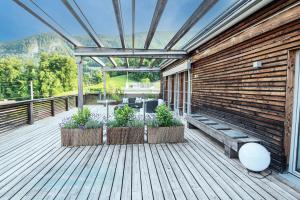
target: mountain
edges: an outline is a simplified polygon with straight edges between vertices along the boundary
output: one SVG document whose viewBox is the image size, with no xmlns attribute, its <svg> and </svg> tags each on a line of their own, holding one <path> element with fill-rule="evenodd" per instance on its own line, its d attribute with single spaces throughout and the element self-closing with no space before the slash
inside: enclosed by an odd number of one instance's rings
<svg viewBox="0 0 300 200">
<path fill-rule="evenodd" d="M 35 35 L 22 39 L 13 41 L 5 42 L 0 42 L 0 57 L 9 56 L 14 56 L 28 58 L 36 58 L 40 52 L 49 52 L 47 53 L 55 52 L 72 55 L 72 46 L 62 38 L 58 35 L 54 33 L 44 33 Z M 169 41 L 173 34 L 174 33 L 168 32 L 157 32 L 158 37 L 154 37 L 151 44 L 150 48 L 163 48 L 167 41 Z M 120 48 L 121 46 L 119 36 L 114 36 L 98 35 L 99 38 L 106 47 L 113 47 Z M 143 48 L 145 40 L 147 33 L 135 33 L 135 44 L 137 48 Z M 76 36 L 75 38 L 83 44 L 87 46 L 95 46 L 94 42 L 87 36 Z M 131 48 L 131 35 L 125 35 L 125 44 L 127 48 Z"/>
</svg>

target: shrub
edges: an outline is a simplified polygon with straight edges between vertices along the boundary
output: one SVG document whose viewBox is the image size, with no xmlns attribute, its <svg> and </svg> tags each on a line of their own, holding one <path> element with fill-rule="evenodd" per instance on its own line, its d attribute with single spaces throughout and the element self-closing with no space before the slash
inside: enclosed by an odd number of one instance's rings
<svg viewBox="0 0 300 200">
<path fill-rule="evenodd" d="M 89 109 L 87 108 L 83 108 L 83 110 L 79 110 L 77 113 L 72 116 L 72 118 L 73 122 L 79 126 L 85 126 L 85 125 L 89 120 L 91 116 L 91 113 Z"/>
<path fill-rule="evenodd" d="M 156 118 L 158 122 L 159 127 L 160 126 L 167 127 L 172 125 L 173 115 L 170 110 L 166 105 L 162 104 L 163 105 L 157 106 L 156 111 Z"/>
<path fill-rule="evenodd" d="M 82 109 L 84 110 L 80 110 L 75 114 L 70 117 L 64 119 L 61 124 L 60 123 L 61 128 L 72 129 L 81 128 L 92 129 L 96 129 L 102 127 L 103 125 L 102 119 L 100 119 L 100 116 L 96 114 L 91 114 L 90 110 L 87 108 Z"/>
<path fill-rule="evenodd" d="M 178 119 L 174 118 L 172 113 L 169 108 L 165 105 L 161 105 L 156 108 L 156 119 L 149 120 L 146 122 L 147 126 L 152 127 L 164 127 L 177 126 L 181 126 L 183 125 L 181 121 Z"/>
<path fill-rule="evenodd" d="M 114 114 L 115 120 L 109 121 L 107 124 L 108 127 L 143 127 L 144 125 L 143 121 L 138 119 L 135 119 L 134 116 L 134 112 L 133 108 L 129 107 L 128 105 L 124 105 L 124 107 L 119 108 L 116 110 Z"/>
<path fill-rule="evenodd" d="M 118 126 L 127 126 L 128 122 L 132 120 L 134 116 L 134 112 L 133 108 L 129 107 L 128 105 L 124 105 L 123 107 L 117 109 L 114 114 L 116 122 L 120 125 Z"/>
<path fill-rule="evenodd" d="M 93 119 L 89 119 L 91 120 L 87 121 L 86 125 L 85 123 L 85 128 L 88 129 L 94 129 L 101 128 L 103 125 L 103 123 L 99 121 Z"/>
</svg>

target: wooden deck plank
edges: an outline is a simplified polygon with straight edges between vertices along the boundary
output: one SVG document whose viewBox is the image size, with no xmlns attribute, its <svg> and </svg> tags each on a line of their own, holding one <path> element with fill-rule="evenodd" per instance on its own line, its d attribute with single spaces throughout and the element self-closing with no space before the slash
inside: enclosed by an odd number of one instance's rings
<svg viewBox="0 0 300 200">
<path fill-rule="evenodd" d="M 87 199 L 89 195 L 91 189 L 96 179 L 98 173 L 101 168 L 103 161 L 108 149 L 108 147 L 107 145 L 103 145 L 103 146 L 100 153 L 97 158 L 97 159 L 92 168 L 84 183 L 84 184 L 81 189 L 79 193 L 76 198 L 77 199 Z"/>
<path fill-rule="evenodd" d="M 4 173 L 1 173 L 0 180 L 0 188 L 2 188 L 6 185 L 12 180 L 16 178 L 20 178 L 20 176 L 24 175 L 29 170 L 38 165 L 39 165 L 40 159 L 41 159 L 45 156 L 47 156 L 47 153 L 53 149 L 55 148 L 53 147 L 51 147 L 51 143 L 50 142 L 50 146 L 45 146 L 43 149 L 43 147 L 35 154 L 32 155 L 34 156 L 30 158 L 32 159 L 25 160 L 24 162 L 18 163 L 14 166 L 4 171 Z"/>
<path fill-rule="evenodd" d="M 186 142 L 181 144 L 165 144 L 151 145 L 147 144 L 133 145 L 103 145 L 96 147 L 82 147 L 66 148 L 60 146 L 60 139 L 59 122 L 65 117 L 76 111 L 74 108 L 72 111 L 61 113 L 54 117 L 45 118 L 31 126 L 26 126 L 0 135 L 0 199 L 115 199 L 192 199 L 284 199 L 300 199 L 300 194 L 292 188 L 276 179 L 272 175 L 262 180 L 255 179 L 249 176 L 238 160 L 225 158 L 222 148 L 197 131 L 186 129 Z M 91 106 L 92 112 L 105 113 L 105 107 Z"/>
<path fill-rule="evenodd" d="M 142 193 L 143 199 L 147 199 L 152 200 L 153 198 L 152 189 L 151 185 L 150 176 L 147 163 L 145 152 L 144 145 L 140 144 L 139 147 L 139 153 L 140 165 L 141 177 Z"/>
<path fill-rule="evenodd" d="M 185 194 L 183 189 L 170 164 L 163 152 L 163 150 L 161 146 L 160 145 L 156 145 L 156 149 L 159 156 L 162 164 L 164 168 L 164 170 L 167 176 L 174 194 L 177 200 L 178 199 L 191 199 L 186 197 L 188 196 Z"/>
<path fill-rule="evenodd" d="M 182 170 L 188 170 L 192 175 L 196 181 L 192 187 L 201 187 L 204 192 L 209 199 L 219 199 L 218 195 L 215 192 L 208 184 L 206 181 L 194 167 L 190 167 L 193 165 L 191 163 L 186 160 L 186 158 L 179 154 L 171 144 L 167 144 L 167 145 L 175 160 L 177 160 L 180 162 L 182 162 Z M 184 166 L 185 164 L 185 168 Z M 188 173 L 187 171 L 186 173 Z"/>
<path fill-rule="evenodd" d="M 161 184 L 158 177 L 159 175 L 157 172 L 152 155 L 149 144 L 144 144 L 146 157 L 148 166 L 148 168 L 150 176 L 152 190 L 154 199 L 158 199 L 159 200 L 164 199 L 164 197 L 162 189 L 160 186 Z"/>
<path fill-rule="evenodd" d="M 106 174 L 108 170 L 109 165 L 112 157 L 115 146 L 113 145 L 109 145 L 108 150 L 104 158 L 103 162 L 95 180 L 91 190 L 89 194 L 88 199 L 97 199 L 99 198 L 102 186 L 105 179 Z"/>
<path fill-rule="evenodd" d="M 53 195 L 56 187 L 57 188 L 58 182 L 57 184 L 56 182 L 56 175 L 64 166 L 68 161 L 69 159 L 72 160 L 71 156 L 75 153 L 77 149 L 75 148 L 67 148 L 65 149 L 69 151 L 67 155 L 55 160 L 57 162 L 53 162 L 53 166 L 52 164 L 46 167 L 46 169 L 42 171 L 44 172 L 38 174 L 37 179 L 40 179 L 34 186 L 26 195 L 26 199 L 42 199 L 39 197 L 43 197 L 47 195 L 48 195 L 54 198 L 55 195 Z M 72 163 L 76 161 L 81 158 L 84 153 L 84 151 L 80 151 L 80 153 L 78 157 L 77 156 L 78 159 L 72 162 L 71 162 L 69 166 L 72 166 Z M 62 177 L 68 176 L 69 172 L 70 171 L 65 171 L 67 172 L 63 173 Z M 50 188 L 45 188 L 45 186 L 49 183 Z M 61 189 L 63 185 L 59 185 L 59 190 Z M 68 170 L 72 170 L 72 167 L 69 167 Z M 53 187 L 54 183 L 56 183 L 56 184 Z M 51 178 L 54 177 L 53 179 Z"/>
<path fill-rule="evenodd" d="M 247 175 L 247 171 L 243 168 L 242 168 L 240 164 L 233 164 L 235 160 L 231 159 L 226 159 L 225 155 L 224 154 L 222 155 L 221 151 L 218 151 L 214 145 L 209 142 L 202 143 L 204 142 L 200 140 L 203 136 L 199 134 L 193 134 L 192 136 L 194 140 L 198 142 L 204 147 L 206 151 L 210 152 L 212 156 L 223 162 L 225 166 L 235 173 L 236 173 L 240 176 L 241 176 L 244 181 L 251 185 L 252 188 L 256 190 L 256 191 L 267 199 L 286 199 L 286 197 L 285 197 L 264 183 L 263 184 L 262 179 L 259 179 L 253 178 Z M 214 155 L 217 154 L 218 156 Z"/>
<path fill-rule="evenodd" d="M 234 188 L 236 192 L 240 194 L 240 196 L 244 198 L 245 199 L 249 198 L 248 195 L 252 196 L 253 199 L 262 199 L 263 197 L 261 196 L 248 185 L 244 183 L 240 177 L 239 177 L 231 171 L 230 170 L 226 170 L 226 167 L 221 163 L 219 163 L 212 161 L 212 158 L 208 156 L 206 152 L 202 151 L 199 147 L 199 145 L 197 146 L 191 141 L 190 145 L 196 153 L 197 153 L 199 157 L 200 155 L 204 162 L 202 163 L 204 164 L 206 168 L 210 168 L 220 174 L 220 175 L 226 182 L 227 183 Z"/>
<path fill-rule="evenodd" d="M 93 153 L 91 154 L 90 158 L 86 158 L 90 156 L 85 156 L 87 157 L 83 159 L 89 160 L 86 163 L 86 165 L 84 165 L 80 174 L 76 181 L 73 185 L 66 198 L 67 199 L 76 199 L 82 187 L 84 186 L 86 179 L 88 176 L 91 170 L 99 155 L 102 149 L 102 146 L 97 146 L 99 147 L 94 147 L 95 149 Z M 94 150 L 92 149 L 93 150 L 88 150 L 90 151 Z"/>
<path fill-rule="evenodd" d="M 133 149 L 132 174 L 132 198 L 133 200 L 138 199 L 136 200 L 142 199 L 142 188 L 141 184 L 140 169 L 139 157 L 138 146 L 137 144 L 133 144 Z"/>
<path fill-rule="evenodd" d="M 169 151 L 165 143 L 161 145 L 163 151 L 159 153 L 164 154 L 164 155 L 170 164 L 181 186 L 182 187 L 186 197 L 190 200 L 197 199 L 208 199 L 203 190 L 197 184 L 195 180 L 193 180 L 193 176 L 189 173 L 184 173 L 180 168 L 180 166 L 173 157 Z M 194 186 L 192 185 L 196 185 L 196 187 L 192 187 Z M 188 172 L 187 170 L 184 172 Z"/>
<path fill-rule="evenodd" d="M 121 199 L 124 200 L 129 200 L 131 199 L 131 195 L 132 177 L 132 145 L 125 145 L 127 146 L 126 151 L 126 156 L 124 170 L 123 181 L 121 195 Z"/>
<path fill-rule="evenodd" d="M 44 164 L 39 165 L 39 167 L 33 171 L 23 180 L 17 185 L 21 189 L 14 195 L 14 199 L 27 198 L 33 199 L 35 195 L 43 189 L 40 185 L 43 180 L 49 182 L 53 177 L 48 181 L 48 180 L 44 178 L 45 174 L 51 170 L 53 168 L 50 168 L 56 166 L 57 162 L 58 161 L 54 159 L 58 156 L 53 157 L 52 155 L 53 159 L 52 160 L 50 159 L 51 162 L 44 162 Z M 69 151 L 69 153 L 73 153 L 72 151 L 76 151 L 76 148 L 71 151 Z M 73 159 L 70 158 L 67 162 L 68 162 Z M 64 173 L 64 171 L 59 171 L 60 173 Z M 51 189 L 51 188 L 52 187 L 48 188 Z"/>
<path fill-rule="evenodd" d="M 99 199 L 104 199 L 108 200 L 110 197 L 113 184 L 114 178 L 116 172 L 117 164 L 120 153 L 120 149 L 121 149 L 120 145 L 116 145 L 114 149 L 114 151 L 112 156 L 111 161 L 108 168 L 107 174 L 106 174 L 104 182 L 102 186 L 100 195 Z"/>
<path fill-rule="evenodd" d="M 219 175 L 219 171 L 215 171 L 213 170 L 203 162 L 201 161 L 203 160 L 202 155 L 196 155 L 195 157 L 195 152 L 191 151 L 190 146 L 188 145 L 183 145 L 179 144 L 179 148 L 186 154 L 184 155 L 189 155 L 190 159 L 194 164 L 194 165 L 197 169 L 205 174 L 205 176 L 204 176 L 206 180 L 211 179 L 211 181 L 214 180 L 214 182 L 212 182 L 212 184 L 217 185 L 219 185 L 222 190 L 227 194 L 229 198 L 235 199 L 239 200 L 237 199 L 253 199 L 248 195 L 243 195 L 243 198 L 236 193 L 225 180 Z M 209 175 L 212 178 L 208 178 Z"/>
<path fill-rule="evenodd" d="M 19 193 L 22 193 L 22 190 L 25 184 L 28 188 L 30 186 L 29 184 L 27 185 L 26 183 L 31 180 L 30 179 L 29 177 L 33 176 L 36 174 L 31 174 L 32 169 L 28 169 L 24 174 L 18 174 L 20 175 L 13 179 L 10 179 L 12 180 L 4 185 L 6 186 L 2 186 L 0 192 L 1 190 L 1 197 L 7 196 L 12 197 L 16 195 L 19 196 L 23 196 L 26 194 L 22 195 L 19 195 Z M 60 154 L 63 153 L 63 150 L 52 149 L 47 156 L 44 157 L 44 159 L 40 159 L 40 162 L 47 162 L 48 164 L 48 160 L 54 159 L 56 157 Z M 39 165 L 33 170 L 39 171 L 41 165 Z M 33 186 L 32 184 L 31 187 Z"/>
<path fill-rule="evenodd" d="M 200 165 L 197 163 L 195 159 L 190 156 L 189 156 L 177 145 L 173 145 L 174 148 L 183 159 L 185 159 L 185 162 L 189 163 L 189 168 L 190 168 L 194 169 L 196 174 L 203 179 L 207 183 L 207 187 L 211 188 L 218 196 L 221 199 L 227 199 L 229 200 L 230 198 L 226 192 L 225 193 L 224 188 L 221 187 L 216 180 L 211 177 L 209 173 Z"/>
<path fill-rule="evenodd" d="M 156 149 L 155 145 L 150 144 L 150 148 L 152 153 L 153 158 L 156 168 L 158 174 L 159 174 L 158 178 L 159 178 L 162 189 L 164 196 L 165 199 L 175 199 L 175 196 L 172 190 L 172 188 L 170 184 L 167 176 L 165 173 L 164 169 L 162 165 Z"/>
<path fill-rule="evenodd" d="M 59 180 L 51 189 L 47 194 L 46 198 L 55 199 L 65 199 L 66 197 L 69 193 L 77 179 L 89 160 L 95 150 L 95 147 L 84 147 L 83 151 L 79 154 L 76 159 L 68 168 L 68 169 Z M 37 199 L 39 199 L 38 196 Z"/>
<path fill-rule="evenodd" d="M 128 184 L 127 180 L 123 181 L 124 169 L 125 162 L 126 156 L 126 150 L 127 146 L 125 145 L 121 145 L 121 147 L 119 155 L 118 161 L 114 178 L 113 183 L 112 189 L 111 192 L 109 200 L 110 199 L 121 199 L 122 184 Z"/>
</svg>

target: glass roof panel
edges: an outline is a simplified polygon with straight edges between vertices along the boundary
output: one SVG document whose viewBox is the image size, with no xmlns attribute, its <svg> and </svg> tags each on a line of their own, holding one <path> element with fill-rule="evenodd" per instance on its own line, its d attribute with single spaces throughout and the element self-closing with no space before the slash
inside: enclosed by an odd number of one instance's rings
<svg viewBox="0 0 300 200">
<path fill-rule="evenodd" d="M 136 48 L 144 48 L 145 41 L 151 24 L 152 19 L 155 9 L 156 4 L 156 0 L 150 0 L 152 1 L 147 0 L 145 1 L 136 1 L 136 34 L 135 38 Z"/>
<path fill-rule="evenodd" d="M 130 0 L 120 0 L 122 14 L 123 20 L 123 25 L 125 41 L 125 47 L 128 48 L 132 48 L 132 5 Z"/>
<path fill-rule="evenodd" d="M 97 33 L 98 37 L 105 47 L 121 48 L 121 45 L 117 23 L 114 11 L 112 0 L 74 0 L 78 5 L 81 9 L 84 14 L 95 31 Z"/>
<path fill-rule="evenodd" d="M 94 46 L 96 45 L 91 39 L 69 11 L 68 10 L 61 1 L 38 0 L 33 1 L 25 0 L 27 1 L 23 1 L 27 5 L 34 9 L 37 13 L 42 13 L 44 18 L 45 17 L 45 15 L 49 22 L 49 18 L 52 22 L 55 21 L 55 23 L 59 24 L 66 33 L 73 36 L 84 45 L 89 46 Z"/>
<path fill-rule="evenodd" d="M 185 22 L 202 1 L 196 0 L 173 0 L 168 2 L 162 16 L 156 32 L 152 41 L 150 45 L 150 48 L 155 49 L 160 49 L 164 48 L 177 31 L 178 31 Z"/>
<path fill-rule="evenodd" d="M 219 0 L 200 20 L 192 27 L 190 31 L 186 33 L 186 35 L 181 38 L 178 42 L 172 49 L 180 49 L 193 37 L 200 31 L 202 30 L 208 25 L 212 22 L 219 16 L 229 8 L 235 3 L 239 0 Z"/>
<path fill-rule="evenodd" d="M 46 32 L 52 32 L 52 29 L 48 28 L 46 25 L 42 24 L 39 20 L 32 16 L 28 13 L 22 8 L 15 3 L 11 1 L 0 1 L 0 17 L 1 21 L 0 32 L 0 41 L 4 42 L 17 40 L 32 36 L 38 34 Z"/>
</svg>

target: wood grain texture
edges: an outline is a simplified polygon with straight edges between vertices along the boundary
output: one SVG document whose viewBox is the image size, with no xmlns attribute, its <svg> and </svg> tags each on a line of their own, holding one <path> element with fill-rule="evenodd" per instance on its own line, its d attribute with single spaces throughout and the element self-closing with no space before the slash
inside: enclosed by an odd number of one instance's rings
<svg viewBox="0 0 300 200">
<path fill-rule="evenodd" d="M 189 55 L 195 59 L 192 65 L 192 112 L 200 111 L 241 127 L 250 131 L 254 137 L 261 139 L 272 155 L 272 167 L 280 171 L 286 169 L 287 161 L 289 154 L 291 123 L 293 79 L 293 73 L 291 63 L 293 60 L 291 52 L 300 49 L 300 25 L 299 12 L 300 6 L 295 4 L 300 2 L 295 0 L 278 0 L 266 6 L 239 23 L 202 45 L 195 51 Z M 253 62 L 262 61 L 262 68 L 258 69 L 253 69 Z M 182 61 L 178 61 L 163 70 L 169 69 Z"/>
<path fill-rule="evenodd" d="M 103 130 L 102 128 L 94 129 L 66 129 L 62 128 L 61 131 L 61 142 L 62 146 L 84 146 L 101 145 L 103 142 Z"/>
<path fill-rule="evenodd" d="M 179 143 L 184 141 L 184 126 L 176 126 L 171 127 L 148 127 L 148 143 L 158 144 L 159 143 Z"/>
<path fill-rule="evenodd" d="M 120 145 L 102 145 L 90 147 L 80 147 L 68 148 L 60 146 L 60 131 L 58 123 L 64 118 L 73 114 L 76 110 L 72 110 L 36 122 L 31 126 L 19 128 L 8 134 L 0 134 L 0 199 L 125 199 L 186 199 L 190 200 L 203 199 L 268 199 L 293 200 L 300 199 L 299 191 L 276 179 L 278 175 L 274 172 L 264 179 L 258 179 L 247 176 L 244 168 L 238 160 L 226 158 L 223 153 L 223 149 L 197 130 L 186 130 L 185 135 L 186 142 L 177 144 L 160 144 Z M 90 106 L 92 112 L 105 112 L 105 108 L 101 106 Z"/>
<path fill-rule="evenodd" d="M 287 161 L 289 160 L 290 150 L 291 139 L 292 129 L 293 108 L 294 94 L 295 72 L 296 52 L 297 51 L 291 50 L 293 51 L 289 51 L 288 61 L 287 74 L 286 94 L 286 98 L 285 111 L 286 109 L 285 116 L 285 120 L 284 139 L 284 149 Z"/>
<path fill-rule="evenodd" d="M 117 127 L 113 128 L 107 128 L 107 144 L 143 144 L 144 142 L 144 127 Z"/>
</svg>

